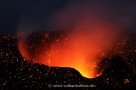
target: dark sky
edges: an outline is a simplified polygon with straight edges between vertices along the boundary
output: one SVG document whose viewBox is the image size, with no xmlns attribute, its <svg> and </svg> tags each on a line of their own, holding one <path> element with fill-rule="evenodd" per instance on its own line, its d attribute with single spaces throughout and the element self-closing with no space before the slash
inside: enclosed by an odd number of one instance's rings
<svg viewBox="0 0 136 90">
<path fill-rule="evenodd" d="M 19 24 L 20 20 L 24 18 L 27 19 L 28 23 L 30 21 L 37 22 L 35 21 L 39 20 L 43 18 L 45 19 L 47 18 L 56 10 L 60 8 L 63 8 L 64 7 L 67 0 L 0 0 L 0 33 L 5 33 L 16 32 Z"/>
<path fill-rule="evenodd" d="M 20 23 L 31 24 L 29 25 L 34 24 L 31 26 L 35 26 L 34 28 L 38 27 L 38 25 L 40 25 L 42 29 L 43 26 L 43 28 L 48 26 L 48 23 L 46 22 L 54 12 L 60 9 L 66 8 L 65 7 L 69 2 L 72 3 L 73 1 L 77 2 L 80 1 L 80 0 L 0 0 L 0 33 L 6 33 L 17 32 L 19 27 Z M 107 6 L 113 10 L 112 12 L 113 16 L 117 17 L 118 18 L 122 18 L 126 20 L 128 24 L 127 24 L 129 28 L 135 28 L 136 16 L 136 2 L 133 0 L 111 0 L 103 1 L 99 2 L 99 0 L 96 0 L 96 2 L 102 3 L 105 2 Z M 81 3 L 83 1 L 85 1 L 85 0 L 81 0 Z M 87 1 L 89 1 L 90 0 L 86 0 Z M 111 7 L 112 6 L 114 7 Z"/>
</svg>

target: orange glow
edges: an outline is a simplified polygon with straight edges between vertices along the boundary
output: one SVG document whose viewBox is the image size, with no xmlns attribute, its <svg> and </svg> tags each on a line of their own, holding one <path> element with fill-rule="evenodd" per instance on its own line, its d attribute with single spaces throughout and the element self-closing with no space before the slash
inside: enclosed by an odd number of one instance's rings
<svg viewBox="0 0 136 90">
<path fill-rule="evenodd" d="M 89 78 L 94 78 L 102 74 L 102 69 L 100 70 L 98 70 L 98 64 L 101 59 L 103 55 L 105 55 L 112 46 L 112 45 L 116 38 L 115 36 L 117 36 L 116 31 L 111 30 L 111 28 L 102 26 L 97 26 L 99 27 L 91 28 L 86 28 L 85 32 L 84 30 L 75 29 L 68 34 L 63 36 L 63 35 L 59 38 L 58 38 L 50 45 L 50 49 L 47 50 L 46 44 L 49 44 L 42 42 L 45 43 L 41 46 L 35 46 L 36 49 L 40 49 L 39 51 L 37 50 L 33 51 L 35 54 L 32 55 L 28 53 L 30 49 L 27 49 L 23 40 L 19 40 L 19 49 L 23 57 L 29 60 L 37 63 L 41 63 L 49 66 L 56 67 L 69 67 L 73 68 L 77 70 L 81 73 L 82 76 Z"/>
</svg>

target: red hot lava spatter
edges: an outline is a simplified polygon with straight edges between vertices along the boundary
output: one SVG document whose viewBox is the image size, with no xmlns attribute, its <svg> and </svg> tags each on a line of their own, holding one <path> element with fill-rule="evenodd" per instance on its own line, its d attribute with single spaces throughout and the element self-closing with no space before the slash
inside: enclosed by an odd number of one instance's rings
<svg viewBox="0 0 136 90">
<path fill-rule="evenodd" d="M 84 30 L 74 30 L 64 34 L 60 31 L 42 32 L 34 34 L 27 35 L 23 37 L 23 35 L 19 38 L 19 42 L 18 45 L 20 52 L 24 58 L 30 61 L 37 63 L 39 63 L 54 67 L 70 67 L 75 69 L 79 71 L 82 76 L 89 78 L 94 78 L 102 74 L 103 69 L 99 69 L 98 71 L 99 66 L 98 64 L 101 60 L 102 57 L 106 55 L 108 51 L 113 45 L 117 38 L 117 32 L 111 28 L 102 26 L 103 27 L 97 27 Z"/>
</svg>

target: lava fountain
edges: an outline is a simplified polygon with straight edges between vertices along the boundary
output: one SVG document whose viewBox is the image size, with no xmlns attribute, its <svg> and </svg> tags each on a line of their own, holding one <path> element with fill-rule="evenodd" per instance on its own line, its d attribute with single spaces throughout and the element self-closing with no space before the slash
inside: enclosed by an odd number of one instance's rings
<svg viewBox="0 0 136 90">
<path fill-rule="evenodd" d="M 100 71 L 98 63 L 101 59 L 108 51 L 112 46 L 113 43 L 116 39 L 117 33 L 114 31 L 109 29 L 111 29 L 112 28 L 102 26 L 102 27 L 100 26 L 93 28 L 86 28 L 86 30 L 85 31 L 76 29 L 71 32 L 64 34 L 60 32 L 58 35 L 58 33 L 54 34 L 50 33 L 43 33 L 38 36 L 39 35 L 31 35 L 28 37 L 20 38 L 19 41 L 18 46 L 21 53 L 24 58 L 33 62 L 39 63 L 54 67 L 69 67 L 74 68 L 80 72 L 84 77 L 93 78 L 98 76 L 102 74 L 102 68 Z M 43 37 L 45 38 L 40 38 Z"/>
<path fill-rule="evenodd" d="M 86 5 L 81 4 L 77 5 L 74 4 L 64 10 L 57 12 L 59 13 L 54 15 L 57 16 L 52 19 L 49 23 L 54 24 L 54 23 L 57 25 L 50 25 L 53 26 L 59 26 L 54 28 L 57 29 L 66 29 L 66 31 L 53 31 L 45 33 L 33 34 L 24 36 L 19 38 L 18 47 L 20 52 L 24 58 L 30 61 L 43 64 L 54 67 L 70 67 L 75 69 L 80 72 L 82 76 L 89 78 L 94 78 L 102 74 L 103 69 L 99 68 L 99 63 L 102 59 L 102 57 L 106 56 L 109 50 L 117 40 L 120 29 L 118 27 L 115 22 L 109 22 L 107 19 L 111 18 L 109 17 L 105 17 L 105 10 L 103 14 L 101 9 L 100 7 L 96 11 L 97 7 L 94 9 L 92 6 L 97 6 L 95 5 L 91 5 L 91 8 L 90 10 L 90 4 L 84 4 Z"/>
</svg>

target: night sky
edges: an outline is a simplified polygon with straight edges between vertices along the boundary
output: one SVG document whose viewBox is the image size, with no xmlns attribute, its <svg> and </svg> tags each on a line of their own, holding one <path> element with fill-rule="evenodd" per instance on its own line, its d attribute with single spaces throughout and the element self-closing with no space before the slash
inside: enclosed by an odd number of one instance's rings
<svg viewBox="0 0 136 90">
<path fill-rule="evenodd" d="M 58 1 L 50 0 L 23 0 L 17 1 L 19 0 L 1 0 L 0 3 L 0 27 L 1 33 L 3 33 L 16 32 L 19 24 L 21 20 L 25 18 L 26 19 L 26 23 L 30 23 L 31 24 L 32 22 L 37 23 L 42 19 L 46 20 L 54 11 L 60 8 L 63 8 L 67 2 L 66 0 L 65 1 L 63 0 L 56 0 Z M 44 25 L 47 26 L 46 22 Z"/>
<path fill-rule="evenodd" d="M 52 17 L 55 14 L 53 13 L 63 9 L 65 10 L 66 5 L 74 3 L 83 3 L 88 1 L 77 0 L 39 0 L 1 0 L 0 3 L 0 33 L 7 33 L 20 31 L 20 26 L 26 26 L 31 28 L 33 27 L 38 30 L 40 27 L 40 29 L 49 28 L 49 22 Z M 107 0 L 101 1 L 97 0 L 95 1 L 89 1 L 91 3 L 95 2 L 97 7 L 103 7 L 103 5 L 105 5 L 107 9 L 108 7 L 110 12 L 105 15 L 110 16 L 111 16 L 108 20 L 112 19 L 116 19 L 121 20 L 125 23 L 124 26 L 132 30 L 136 29 L 135 28 L 135 20 L 136 12 L 135 10 L 136 6 L 136 2 L 133 0 Z M 52 25 L 51 27 L 53 27 Z M 21 31 L 23 31 L 22 29 Z"/>
</svg>

